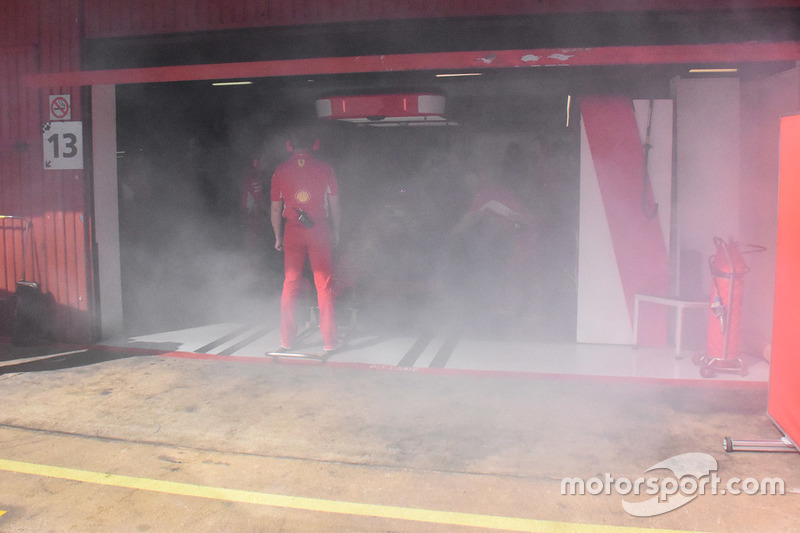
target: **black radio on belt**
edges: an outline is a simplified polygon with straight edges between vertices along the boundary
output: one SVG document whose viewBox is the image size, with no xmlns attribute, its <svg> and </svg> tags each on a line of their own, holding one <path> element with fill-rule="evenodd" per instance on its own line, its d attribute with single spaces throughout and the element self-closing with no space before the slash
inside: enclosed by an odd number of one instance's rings
<svg viewBox="0 0 800 533">
<path fill-rule="evenodd" d="M 299 208 L 295 207 L 294 209 L 298 216 L 298 220 L 307 228 L 312 228 L 314 225 L 314 223 L 310 216 L 303 210 Z"/>
</svg>

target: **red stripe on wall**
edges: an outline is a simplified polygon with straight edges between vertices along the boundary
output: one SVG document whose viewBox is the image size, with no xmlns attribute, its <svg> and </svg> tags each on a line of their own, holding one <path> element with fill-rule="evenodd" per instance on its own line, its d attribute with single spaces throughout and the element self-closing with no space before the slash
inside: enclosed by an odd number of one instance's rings
<svg viewBox="0 0 800 533">
<path fill-rule="evenodd" d="M 619 272 L 631 321 L 633 313 L 634 297 L 636 293 L 667 295 L 669 288 L 669 260 L 658 217 L 643 206 L 653 207 L 655 203 L 652 191 L 645 180 L 645 160 L 631 99 L 623 97 L 590 97 L 581 99 L 580 108 L 601 194 Z M 665 308 L 648 308 L 641 308 L 639 344 L 665 344 L 667 334 L 668 314 Z"/>
<path fill-rule="evenodd" d="M 374 72 L 394 72 L 418 70 L 461 69 L 531 68 L 553 66 L 578 66 L 680 63 L 689 61 L 699 63 L 713 63 L 800 60 L 800 42 L 782 42 L 778 43 L 739 43 L 694 45 L 570 48 L 426 53 L 282 60 L 108 70 L 47 72 L 25 76 L 24 83 L 29 86 L 40 87 L 96 85 L 288 76 Z"/>
</svg>

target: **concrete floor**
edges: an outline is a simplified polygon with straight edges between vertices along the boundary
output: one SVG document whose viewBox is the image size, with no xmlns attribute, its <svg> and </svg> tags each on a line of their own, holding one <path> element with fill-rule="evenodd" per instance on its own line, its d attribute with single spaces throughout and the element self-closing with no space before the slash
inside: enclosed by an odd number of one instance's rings
<svg viewBox="0 0 800 533">
<path fill-rule="evenodd" d="M 795 453 L 724 453 L 722 438 L 777 439 L 781 435 L 766 415 L 767 389 L 764 382 L 664 380 L 564 375 L 425 372 L 402 368 L 283 363 L 258 358 L 202 359 L 160 355 L 127 348 L 36 346 L 23 348 L 1 345 L 0 352 L 0 504 L 0 532 L 350 531 L 386 532 L 511 530 L 522 531 L 630 531 L 657 529 L 701 531 L 800 531 L 800 457 Z M 639 518 L 623 510 L 622 501 L 642 501 L 647 495 L 561 495 L 563 478 L 635 478 L 672 475 L 664 470 L 645 473 L 648 468 L 675 455 L 696 452 L 708 453 L 717 460 L 720 479 L 781 477 L 786 495 L 705 494 L 670 512 Z M 38 357 L 76 351 L 62 356 Z"/>
</svg>

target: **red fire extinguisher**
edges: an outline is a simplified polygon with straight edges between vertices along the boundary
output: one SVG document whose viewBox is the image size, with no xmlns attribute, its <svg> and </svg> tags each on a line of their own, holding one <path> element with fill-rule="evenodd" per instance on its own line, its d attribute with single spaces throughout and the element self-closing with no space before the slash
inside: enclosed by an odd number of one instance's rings
<svg viewBox="0 0 800 533">
<path fill-rule="evenodd" d="M 714 237 L 716 252 L 708 261 L 712 276 L 711 297 L 706 350 L 705 354 L 700 354 L 694 358 L 695 363 L 703 365 L 700 370 L 702 377 L 712 377 L 717 370 L 735 372 L 746 376 L 747 371 L 739 355 L 739 341 L 741 326 L 742 298 L 745 273 L 749 271 L 738 243 L 732 239 L 725 241 L 718 237 Z M 763 251 L 763 247 L 751 245 L 752 251 Z"/>
</svg>

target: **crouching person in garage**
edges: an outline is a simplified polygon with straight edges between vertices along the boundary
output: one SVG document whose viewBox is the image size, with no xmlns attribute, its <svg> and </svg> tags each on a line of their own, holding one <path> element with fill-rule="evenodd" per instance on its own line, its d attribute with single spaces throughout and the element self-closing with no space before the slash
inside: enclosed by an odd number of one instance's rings
<svg viewBox="0 0 800 533">
<path fill-rule="evenodd" d="M 319 310 L 319 321 L 325 352 L 330 353 L 338 347 L 338 336 L 334 313 L 335 303 L 332 269 L 332 249 L 339 241 L 340 214 L 337 179 L 331 166 L 313 155 L 318 143 L 308 130 L 297 130 L 286 145 L 292 156 L 276 168 L 271 183 L 271 221 L 275 236 L 275 250 L 283 251 L 285 276 L 281 299 L 281 351 L 292 350 L 297 332 L 295 317 L 295 305 L 302 281 L 305 262 L 308 257 L 316 288 Z"/>
</svg>

